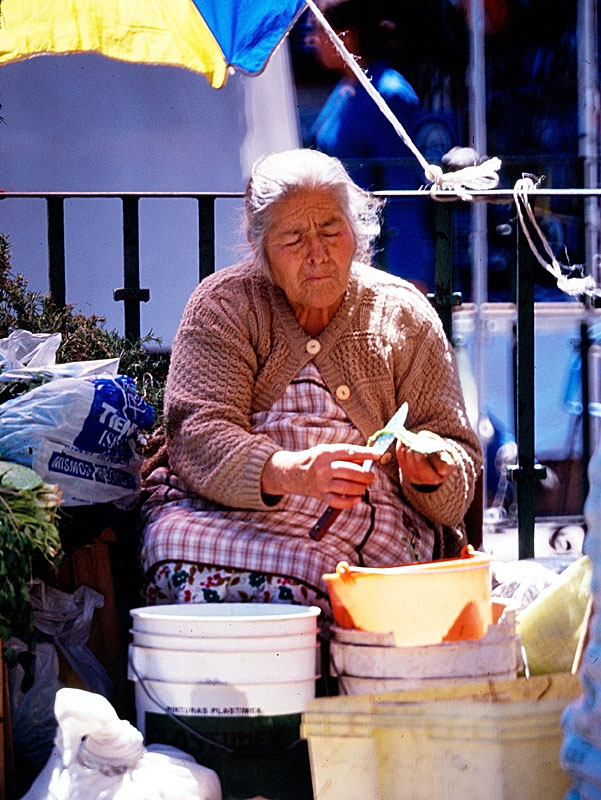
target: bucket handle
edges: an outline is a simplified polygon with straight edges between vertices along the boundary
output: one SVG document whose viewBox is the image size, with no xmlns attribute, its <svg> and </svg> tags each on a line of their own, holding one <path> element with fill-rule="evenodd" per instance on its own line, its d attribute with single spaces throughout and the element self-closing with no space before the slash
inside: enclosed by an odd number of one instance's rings
<svg viewBox="0 0 601 800">
<path fill-rule="evenodd" d="M 157 698 L 153 696 L 145 683 L 145 679 L 140 675 L 133 662 L 133 659 L 130 653 L 128 661 L 132 671 L 147 697 L 154 703 L 174 722 L 188 732 L 192 736 L 209 745 L 225 751 L 230 754 L 242 754 L 247 756 L 253 754 L 251 750 L 246 749 L 242 750 L 237 750 L 202 734 L 164 706 Z M 277 752 L 280 753 L 290 750 L 302 741 L 300 737 L 285 747 L 278 748 Z M 260 754 L 265 755 L 265 750 L 262 750 Z"/>
<path fill-rule="evenodd" d="M 372 568 L 358 567 L 351 565 L 346 561 L 339 561 L 336 567 L 336 574 L 344 581 L 354 580 L 357 574 L 385 572 L 389 568 Z M 438 563 L 439 562 L 472 559 L 476 556 L 476 552 L 471 544 L 463 546 L 458 557 L 459 558 L 438 559 L 434 562 L 421 562 L 424 564 Z M 407 565 L 398 565 L 402 567 Z"/>
<path fill-rule="evenodd" d="M 157 698 L 152 695 L 145 683 L 145 679 L 140 675 L 133 662 L 133 659 L 130 654 L 129 661 L 129 666 L 147 697 L 163 711 L 163 713 L 192 735 L 205 743 L 223 750 L 230 753 L 235 753 L 233 749 L 219 742 L 213 740 L 197 731 L 163 705 Z"/>
</svg>

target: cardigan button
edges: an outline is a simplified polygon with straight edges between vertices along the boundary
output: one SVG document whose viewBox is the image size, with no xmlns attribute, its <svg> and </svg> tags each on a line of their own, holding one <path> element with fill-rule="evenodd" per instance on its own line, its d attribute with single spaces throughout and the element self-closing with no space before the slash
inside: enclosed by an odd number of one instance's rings
<svg viewBox="0 0 601 800">
<path fill-rule="evenodd" d="M 385 465 L 389 463 L 392 459 L 392 453 L 390 452 L 385 452 L 380 459 L 378 463 L 382 465 Z"/>
<path fill-rule="evenodd" d="M 306 350 L 309 354 L 314 355 L 318 354 L 321 349 L 321 345 L 319 341 L 315 339 L 310 339 L 306 345 Z"/>
<path fill-rule="evenodd" d="M 338 400 L 344 401 L 349 399 L 351 394 L 350 388 L 346 385 L 342 384 L 336 388 L 335 394 Z"/>
</svg>

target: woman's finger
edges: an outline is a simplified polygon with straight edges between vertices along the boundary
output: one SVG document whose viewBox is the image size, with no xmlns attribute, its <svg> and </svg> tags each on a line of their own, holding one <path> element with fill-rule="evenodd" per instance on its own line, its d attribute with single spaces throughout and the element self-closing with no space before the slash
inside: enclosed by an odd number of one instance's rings
<svg viewBox="0 0 601 800">
<path fill-rule="evenodd" d="M 439 485 L 445 480 L 453 470 L 454 465 L 445 463 L 437 454 L 423 454 L 416 452 L 404 446 L 397 448 L 397 457 L 403 480 L 412 483 L 430 485 Z"/>
</svg>

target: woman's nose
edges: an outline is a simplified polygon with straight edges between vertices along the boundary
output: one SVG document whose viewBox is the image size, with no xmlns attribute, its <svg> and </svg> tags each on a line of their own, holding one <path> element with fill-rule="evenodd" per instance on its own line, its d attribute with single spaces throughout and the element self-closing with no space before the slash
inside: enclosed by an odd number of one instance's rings
<svg viewBox="0 0 601 800">
<path fill-rule="evenodd" d="M 316 234 L 309 236 L 307 246 L 307 260 L 311 263 L 323 263 L 328 258 L 326 249 L 319 235 Z"/>
</svg>

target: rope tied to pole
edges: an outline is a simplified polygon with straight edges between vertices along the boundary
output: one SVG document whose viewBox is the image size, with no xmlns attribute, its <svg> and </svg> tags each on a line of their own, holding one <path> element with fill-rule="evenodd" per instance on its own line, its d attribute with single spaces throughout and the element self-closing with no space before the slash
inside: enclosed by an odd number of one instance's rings
<svg viewBox="0 0 601 800">
<path fill-rule="evenodd" d="M 471 193 L 496 188 L 499 181 L 498 171 L 502 162 L 497 157 L 486 160 L 480 164 L 468 166 L 446 174 L 440 166 L 428 162 L 411 139 L 405 129 L 386 102 L 373 85 L 366 73 L 361 69 L 353 55 L 347 50 L 342 41 L 313 0 L 306 0 L 307 4 L 329 37 L 342 59 L 393 127 L 396 133 L 417 159 L 424 172 L 427 181 L 430 185 L 430 195 L 435 199 L 443 199 L 442 195 L 452 193 L 461 199 L 469 201 L 473 199 Z"/>
<path fill-rule="evenodd" d="M 513 191 L 514 200 L 520 225 L 530 248 L 540 265 L 555 278 L 557 287 L 564 293 L 572 297 L 585 295 L 601 297 L 601 291 L 591 275 L 574 275 L 578 271 L 582 271 L 582 265 L 566 266 L 559 263 L 537 221 L 529 200 L 529 194 L 535 191 L 541 179 L 534 180 L 532 175 L 525 175 L 515 183 Z M 538 237 L 547 259 L 542 256 L 532 237 L 528 223 L 536 233 Z"/>
</svg>

